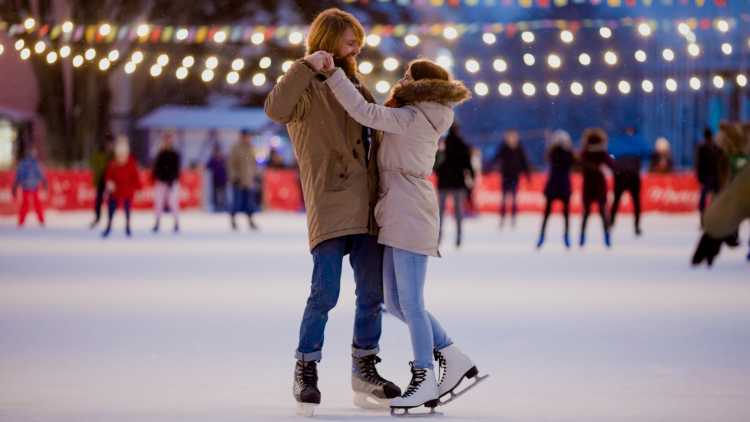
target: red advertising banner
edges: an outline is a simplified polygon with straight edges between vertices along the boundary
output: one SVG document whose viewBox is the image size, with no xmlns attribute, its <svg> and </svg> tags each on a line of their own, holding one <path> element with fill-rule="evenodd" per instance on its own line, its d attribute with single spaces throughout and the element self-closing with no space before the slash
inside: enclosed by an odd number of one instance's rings
<svg viewBox="0 0 750 422">
<path fill-rule="evenodd" d="M 48 191 L 41 190 L 40 197 L 46 209 L 67 210 L 92 209 L 96 195 L 96 190 L 92 183 L 91 173 L 87 170 L 47 170 L 46 174 L 48 181 Z M 180 206 L 184 208 L 193 208 L 202 205 L 202 180 L 200 171 L 183 171 L 180 180 Z M 15 214 L 20 204 L 20 193 L 15 199 L 12 194 L 12 184 L 15 176 L 13 171 L 0 171 L 0 214 Z M 137 209 L 153 208 L 153 181 L 148 170 L 141 170 L 140 175 L 143 188 L 135 193 L 133 206 Z"/>
<path fill-rule="evenodd" d="M 641 205 L 643 211 L 674 212 L 691 212 L 696 211 L 700 192 L 699 185 L 692 172 L 678 172 L 669 174 L 654 174 L 648 173 L 643 175 L 641 189 Z M 522 178 L 517 198 L 519 212 L 543 212 L 545 204 L 545 198 L 543 193 L 547 175 L 543 173 L 534 173 L 531 178 L 530 182 Z M 498 212 L 501 198 L 501 179 L 498 173 L 482 176 L 478 181 L 478 185 L 473 194 L 474 205 L 481 212 Z M 573 193 L 571 197 L 571 212 L 578 213 L 582 208 L 582 179 L 580 174 L 572 174 Z M 627 192 L 621 199 L 620 210 L 624 212 L 632 212 L 632 200 Z M 614 196 L 612 179 L 609 179 L 609 203 L 611 204 Z M 561 209 L 561 204 L 555 204 L 555 210 Z"/>
<path fill-rule="evenodd" d="M 301 187 L 297 170 L 284 170 L 268 169 L 264 174 L 263 192 L 264 196 L 264 206 L 269 209 L 292 211 L 300 211 L 304 209 Z"/>
<path fill-rule="evenodd" d="M 668 174 L 643 174 L 641 195 L 643 211 L 674 212 L 692 212 L 696 210 L 699 197 L 699 185 L 690 171 Z M 48 170 L 47 174 L 50 190 L 42 193 L 42 199 L 47 208 L 61 210 L 78 210 L 92 208 L 96 189 L 92 186 L 90 172 L 86 170 Z M 296 170 L 282 170 L 268 169 L 264 175 L 264 208 L 273 210 L 300 211 L 304 209 L 300 183 Z M 534 173 L 529 181 L 522 178 L 517 198 L 519 212 L 542 212 L 545 204 L 543 192 L 546 177 L 545 173 Z M 500 176 L 496 173 L 480 177 L 473 193 L 474 208 L 482 212 L 498 212 L 500 202 Z M 183 171 L 180 183 L 180 203 L 183 208 L 200 207 L 203 202 L 202 171 Z M 0 174 L 0 214 L 15 214 L 21 198 L 13 199 L 11 191 L 14 172 L 3 170 Z M 141 178 L 145 187 L 136 193 L 134 207 L 138 209 L 151 208 L 153 203 L 153 183 L 147 170 L 141 170 Z M 575 173 L 572 177 L 573 193 L 571 200 L 571 212 L 581 212 L 581 176 Z M 625 193 L 621 202 L 622 212 L 632 212 L 632 202 L 629 195 Z M 610 188 L 610 204 L 613 195 Z"/>
</svg>

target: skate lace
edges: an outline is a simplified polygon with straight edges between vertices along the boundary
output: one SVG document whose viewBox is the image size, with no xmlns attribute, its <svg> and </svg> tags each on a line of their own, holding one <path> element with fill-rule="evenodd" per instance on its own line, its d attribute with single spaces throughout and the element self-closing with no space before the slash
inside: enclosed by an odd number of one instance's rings
<svg viewBox="0 0 750 422">
<path fill-rule="evenodd" d="M 434 355 L 435 360 L 438 362 L 438 370 L 439 374 L 438 379 L 438 386 L 443 382 L 447 372 L 447 361 L 443 354 L 439 351 L 435 350 Z"/>
<path fill-rule="evenodd" d="M 419 388 L 421 384 L 425 381 L 427 372 L 426 369 L 419 368 L 415 368 L 413 362 L 410 362 L 412 375 L 412 378 L 409 385 L 404 393 L 401 397 L 408 397 L 414 394 Z"/>
<path fill-rule="evenodd" d="M 381 362 L 381 359 L 376 355 L 370 355 L 358 359 L 360 372 L 363 377 L 370 382 L 379 385 L 384 385 L 387 381 L 383 378 L 378 373 L 375 365 Z"/>
<path fill-rule="evenodd" d="M 303 384 L 308 385 L 313 385 L 317 384 L 318 379 L 315 362 L 310 362 L 301 366 L 301 376 Z"/>
</svg>

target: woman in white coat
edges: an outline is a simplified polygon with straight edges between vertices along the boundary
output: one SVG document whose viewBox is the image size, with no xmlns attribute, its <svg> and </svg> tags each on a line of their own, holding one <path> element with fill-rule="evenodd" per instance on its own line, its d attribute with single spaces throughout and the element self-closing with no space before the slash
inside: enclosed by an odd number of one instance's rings
<svg viewBox="0 0 750 422">
<path fill-rule="evenodd" d="M 379 199 L 375 209 L 375 218 L 379 227 L 379 243 L 385 245 L 383 271 L 384 299 L 388 312 L 405 322 L 409 328 L 414 357 L 411 363 L 412 379 L 403 396 L 391 400 L 392 411 L 422 406 L 435 407 L 441 397 L 452 393 L 462 380 L 476 377 L 478 372 L 472 361 L 454 345 L 436 319 L 425 310 L 423 295 L 428 255 L 439 257 L 438 244 L 439 218 L 436 192 L 430 180 L 440 137 L 452 125 L 454 118 L 453 107 L 469 98 L 470 93 L 461 82 L 452 80 L 449 73 L 437 64 L 427 60 L 418 60 L 410 63 L 404 77 L 398 82 L 385 106 L 369 103 L 364 99 L 342 70 L 338 69 L 329 76 L 326 82 L 335 97 L 351 117 L 362 125 L 385 132 L 377 156 L 380 175 Z M 436 379 L 433 357 L 439 362 L 441 375 L 440 380 Z"/>
</svg>

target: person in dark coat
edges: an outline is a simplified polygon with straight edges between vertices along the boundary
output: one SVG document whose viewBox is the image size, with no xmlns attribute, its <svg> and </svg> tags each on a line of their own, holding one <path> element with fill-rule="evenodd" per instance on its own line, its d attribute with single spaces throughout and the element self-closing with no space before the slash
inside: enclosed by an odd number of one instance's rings
<svg viewBox="0 0 750 422">
<path fill-rule="evenodd" d="M 636 155 L 624 155 L 619 157 L 613 162 L 614 180 L 614 199 L 611 211 L 610 226 L 614 225 L 622 196 L 625 192 L 629 192 L 633 205 L 635 233 L 639 237 L 642 233 L 640 224 L 641 210 L 641 177 L 640 175 L 641 161 L 640 157 Z"/>
<path fill-rule="evenodd" d="M 701 187 L 698 207 L 702 220 L 710 194 L 712 200 L 718 193 L 720 189 L 720 182 L 721 178 L 720 169 L 721 158 L 723 153 L 720 147 L 714 141 L 713 132 L 708 127 L 704 131 L 704 141 L 697 147 L 695 155 L 695 175 Z"/>
<path fill-rule="evenodd" d="M 634 148 L 633 150 L 622 154 L 614 160 L 614 201 L 611 209 L 610 222 L 610 227 L 614 226 L 621 199 L 625 192 L 629 192 L 633 204 L 634 220 L 634 228 L 636 236 L 640 236 L 642 232 L 640 223 L 641 219 L 641 152 L 635 150 L 643 143 L 636 133 L 635 128 L 631 128 L 626 129 L 626 142 Z"/>
<path fill-rule="evenodd" d="M 459 134 L 458 126 L 454 123 L 451 127 L 445 140 L 445 149 L 436 167 L 439 201 L 439 228 L 439 239 L 442 239 L 443 216 L 447 197 L 452 197 L 457 228 L 456 241 L 456 246 L 460 247 L 462 240 L 462 230 L 463 210 L 468 187 L 466 182 L 468 177 L 473 179 L 475 175 L 471 162 L 470 149 Z"/>
<path fill-rule="evenodd" d="M 112 148 L 115 137 L 111 134 L 106 134 L 104 142 L 99 144 L 96 149 L 92 154 L 89 160 L 90 167 L 92 174 L 92 181 L 96 190 L 96 194 L 94 206 L 95 217 L 93 221 L 90 225 L 92 229 L 97 226 L 101 218 L 101 210 L 104 200 L 106 187 L 105 174 L 108 164 L 113 158 L 113 153 Z"/>
<path fill-rule="evenodd" d="M 493 167 L 499 166 L 502 179 L 502 191 L 500 209 L 500 227 L 504 226 L 506 211 L 506 205 L 508 197 L 510 197 L 511 203 L 511 224 L 515 226 L 515 219 L 517 212 L 517 204 L 516 200 L 520 176 L 525 173 L 528 182 L 530 179 L 530 170 L 524 149 L 520 144 L 518 131 L 510 130 L 505 133 L 504 140 L 492 162 Z"/>
<path fill-rule="evenodd" d="M 569 231 L 569 208 L 570 198 L 572 191 L 571 187 L 570 174 L 573 165 L 575 161 L 572 142 L 569 134 L 562 130 L 557 130 L 552 135 L 549 141 L 547 153 L 547 157 L 550 167 L 544 191 L 546 201 L 544 215 L 540 235 L 537 244 L 537 248 L 541 248 L 545 240 L 545 235 L 547 222 L 552 210 L 552 205 L 555 200 L 561 201 L 563 205 L 564 227 L 564 234 L 563 238 L 566 248 L 570 248 Z"/>
<path fill-rule="evenodd" d="M 152 231 L 155 233 L 159 231 L 160 219 L 166 204 L 174 218 L 174 225 L 173 230 L 176 234 L 179 230 L 179 181 L 181 169 L 181 159 L 180 154 L 173 148 L 173 134 L 170 132 L 164 132 L 161 149 L 155 159 L 152 170 L 152 175 L 154 182 L 154 201 L 155 223 Z"/>
<path fill-rule="evenodd" d="M 603 165 L 613 169 L 613 161 L 608 152 L 608 139 L 606 134 L 601 128 L 590 128 L 585 131 L 582 138 L 580 160 L 583 178 L 583 214 L 579 245 L 584 246 L 586 242 L 586 228 L 592 205 L 597 203 L 604 230 L 604 242 L 607 247 L 611 247 L 607 207 L 607 183 L 602 169 Z"/>
<path fill-rule="evenodd" d="M 226 197 L 227 175 L 226 160 L 219 143 L 216 143 L 213 148 L 212 154 L 205 167 L 211 172 L 212 192 L 212 204 L 214 211 L 224 211 L 226 208 Z"/>
</svg>

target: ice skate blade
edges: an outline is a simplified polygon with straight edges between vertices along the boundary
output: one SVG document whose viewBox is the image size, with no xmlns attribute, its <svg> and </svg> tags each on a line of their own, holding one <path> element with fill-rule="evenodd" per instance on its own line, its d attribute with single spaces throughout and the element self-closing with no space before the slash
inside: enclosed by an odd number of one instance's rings
<svg viewBox="0 0 750 422">
<path fill-rule="evenodd" d="M 354 392 L 354 396 L 353 401 L 354 405 L 362 409 L 369 410 L 380 410 L 380 411 L 389 409 L 390 405 L 390 399 L 383 399 L 376 397 L 371 394 L 368 394 L 360 392 Z"/>
<path fill-rule="evenodd" d="M 316 409 L 318 405 L 313 403 L 297 403 L 297 409 L 296 414 L 299 416 L 309 417 L 313 417 Z"/>
<path fill-rule="evenodd" d="M 480 383 L 489 377 L 489 374 L 485 375 L 480 375 L 476 374 L 471 377 L 464 376 L 455 387 L 447 392 L 441 396 L 440 401 L 438 405 L 442 406 L 446 405 L 464 394 L 475 387 Z M 469 379 L 473 382 L 467 386 L 460 391 L 456 391 L 456 388 L 461 385 L 464 379 Z M 448 398 L 444 400 L 442 398 L 448 395 Z"/>
<path fill-rule="evenodd" d="M 443 413 L 435 411 L 435 407 L 439 404 L 437 400 L 434 400 L 419 406 L 409 407 L 391 407 L 391 416 L 396 417 L 406 418 L 421 417 L 428 417 L 443 416 Z M 417 409 L 421 409 L 423 405 L 425 407 L 430 410 L 427 412 L 421 411 L 417 413 L 411 413 L 411 411 Z"/>
</svg>

